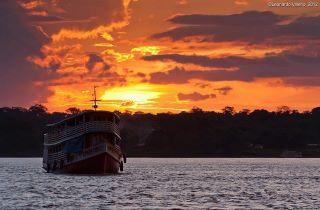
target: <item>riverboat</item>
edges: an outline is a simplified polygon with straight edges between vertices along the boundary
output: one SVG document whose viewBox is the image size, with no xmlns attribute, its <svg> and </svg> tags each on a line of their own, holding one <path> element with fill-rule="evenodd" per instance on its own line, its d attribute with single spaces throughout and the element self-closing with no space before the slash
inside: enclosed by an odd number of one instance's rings
<svg viewBox="0 0 320 210">
<path fill-rule="evenodd" d="M 116 113 L 107 111 L 97 111 L 97 105 L 96 92 L 94 88 L 94 106 L 93 104 L 94 110 L 89 111 L 85 111 L 81 113 L 67 118 L 59 122 L 47 125 L 48 131 L 44 135 L 43 167 L 47 172 L 62 173 L 102 174 L 111 173 L 118 173 L 119 171 L 123 171 L 123 166 L 126 161 L 126 158 L 121 149 L 121 140 L 119 127 L 120 119 Z"/>
</svg>

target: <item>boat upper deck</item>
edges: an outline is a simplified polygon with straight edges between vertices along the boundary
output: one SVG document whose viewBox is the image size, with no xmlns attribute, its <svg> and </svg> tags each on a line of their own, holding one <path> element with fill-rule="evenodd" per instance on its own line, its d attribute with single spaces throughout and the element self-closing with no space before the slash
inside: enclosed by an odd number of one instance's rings
<svg viewBox="0 0 320 210">
<path fill-rule="evenodd" d="M 86 118 L 88 122 L 89 120 L 94 121 L 95 119 L 99 121 L 105 120 L 109 121 L 113 121 L 119 124 L 120 119 L 118 115 L 116 113 L 108 111 L 98 111 L 88 110 L 90 111 L 85 111 L 81 113 L 64 119 L 56 123 L 49 124 L 45 125 L 49 128 L 53 128 L 57 126 L 59 127 L 59 126 L 67 124 L 72 124 L 76 121 L 82 120 L 86 121 Z"/>
<path fill-rule="evenodd" d="M 44 145 L 50 145 L 55 144 L 74 138 L 87 133 L 96 132 L 107 132 L 115 134 L 120 140 L 120 134 L 119 123 L 120 119 L 119 116 L 115 113 L 107 111 L 86 111 L 82 113 L 74 116 L 72 116 L 67 118 L 59 122 L 52 124 L 47 124 L 48 132 L 44 136 Z"/>
</svg>

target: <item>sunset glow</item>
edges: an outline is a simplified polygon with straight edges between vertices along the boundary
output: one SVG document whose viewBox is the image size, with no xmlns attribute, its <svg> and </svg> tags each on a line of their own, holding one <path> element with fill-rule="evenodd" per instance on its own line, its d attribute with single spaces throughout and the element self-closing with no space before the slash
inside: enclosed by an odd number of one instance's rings
<svg viewBox="0 0 320 210">
<path fill-rule="evenodd" d="M 118 105 L 123 106 L 125 106 L 139 108 L 139 106 L 144 106 L 148 104 L 153 103 L 155 99 L 159 98 L 161 94 L 161 92 L 157 92 L 153 90 L 152 86 L 146 85 L 134 85 L 136 86 L 123 87 L 119 87 L 108 90 L 101 96 L 101 99 L 105 101 L 113 101 L 118 102 L 116 101 L 122 102 Z"/>
<path fill-rule="evenodd" d="M 227 106 L 232 106 L 239 110 L 246 108 L 276 110 L 278 106 L 284 105 L 303 111 L 320 105 L 320 47 L 319 32 L 320 24 L 319 7 L 300 8 L 270 7 L 265 0 L 245 0 L 241 1 L 229 0 L 169 0 L 164 3 L 157 0 L 131 0 L 103 1 L 69 0 L 46 1 L 30 0 L 17 0 L 1 4 L 2 12 L 7 19 L 3 21 L 3 30 L 8 34 L 1 39 L 4 51 L 1 67 L 4 76 L 0 79 L 4 89 L 10 89 L 12 93 L 1 92 L 1 106 L 29 106 L 36 103 L 42 103 L 52 111 L 63 111 L 69 107 L 77 107 L 90 110 L 93 85 L 98 85 L 98 97 L 103 100 L 99 109 L 112 110 L 130 110 L 156 113 L 166 111 L 177 112 L 190 109 L 195 106 L 208 110 L 218 111 Z"/>
</svg>

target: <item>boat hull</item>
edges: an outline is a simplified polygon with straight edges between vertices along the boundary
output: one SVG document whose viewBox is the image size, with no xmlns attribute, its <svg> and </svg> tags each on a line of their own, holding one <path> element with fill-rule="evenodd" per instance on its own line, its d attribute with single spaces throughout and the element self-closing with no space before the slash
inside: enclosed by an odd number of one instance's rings
<svg viewBox="0 0 320 210">
<path fill-rule="evenodd" d="M 77 162 L 66 165 L 65 164 L 62 168 L 58 168 L 49 172 L 59 173 L 80 174 L 107 174 L 111 173 L 114 174 L 119 172 L 120 164 L 120 162 L 106 152 L 86 159 L 81 160 Z"/>
</svg>

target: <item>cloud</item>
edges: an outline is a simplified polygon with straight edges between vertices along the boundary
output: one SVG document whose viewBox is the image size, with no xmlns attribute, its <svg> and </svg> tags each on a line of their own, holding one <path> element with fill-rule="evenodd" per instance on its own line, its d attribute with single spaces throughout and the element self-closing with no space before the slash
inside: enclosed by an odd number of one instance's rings
<svg viewBox="0 0 320 210">
<path fill-rule="evenodd" d="M 253 77 L 250 75 L 242 75 L 241 72 L 237 71 L 215 70 L 208 70 L 204 71 L 194 70 L 187 70 L 184 68 L 180 67 L 176 67 L 172 69 L 165 72 L 155 72 L 150 74 L 150 78 L 149 81 L 150 83 L 159 84 L 184 84 L 190 82 L 190 80 L 195 79 L 207 81 L 233 81 L 237 80 L 244 81 L 252 81 Z"/>
<path fill-rule="evenodd" d="M 68 39 L 93 39 L 101 37 L 104 37 L 104 34 L 111 32 L 115 29 L 128 25 L 129 17 L 128 6 L 129 2 L 126 0 L 90 0 L 90 3 L 86 0 L 60 0 L 46 1 L 36 0 L 32 1 L 24 0 L 18 0 L 19 4 L 25 9 L 29 21 L 39 25 L 45 29 L 52 38 L 54 42 L 62 41 Z"/>
<path fill-rule="evenodd" d="M 176 24 L 182 24 L 184 25 L 165 32 L 153 35 L 152 37 L 157 38 L 167 37 L 175 40 L 179 40 L 193 36 L 203 36 L 205 41 L 235 41 L 256 42 L 260 42 L 272 36 L 277 27 L 277 23 L 285 19 L 285 16 L 277 15 L 271 12 L 262 12 L 252 11 L 239 14 L 225 15 L 203 15 L 199 14 L 185 15 L 181 15 L 173 17 L 169 21 Z M 250 27 L 250 30 L 244 30 L 242 29 Z"/>
<path fill-rule="evenodd" d="M 246 0 L 236 0 L 233 2 L 237 5 L 241 6 L 245 6 L 249 5 L 249 2 Z"/>
<path fill-rule="evenodd" d="M 38 0 L 25 1 L 21 0 L 22 1 L 18 1 L 20 5 L 21 6 L 26 9 L 32 9 L 39 8 L 37 7 L 47 4 L 44 1 Z"/>
<path fill-rule="evenodd" d="M 92 71 L 96 65 L 100 63 L 102 69 L 104 70 L 108 70 L 112 67 L 109 64 L 105 63 L 103 59 L 98 55 L 94 53 L 90 53 L 92 54 L 88 54 L 88 60 L 85 65 L 88 70 L 88 71 Z"/>
<path fill-rule="evenodd" d="M 135 102 L 133 101 L 127 101 L 123 102 L 119 105 L 122 107 L 130 107 L 135 105 Z"/>
<path fill-rule="evenodd" d="M 99 62 L 103 62 L 103 59 L 99 56 L 97 54 L 91 53 L 93 54 L 88 54 L 88 60 L 86 64 L 87 69 L 89 70 L 93 69 L 94 65 Z"/>
<path fill-rule="evenodd" d="M 67 39 L 77 39 L 81 40 L 90 39 L 95 39 L 99 37 L 101 35 L 112 30 L 112 27 L 108 26 L 100 26 L 91 30 L 87 30 L 71 29 L 62 28 L 58 33 L 52 35 L 52 38 L 53 42 L 58 42 L 63 41 Z"/>
<path fill-rule="evenodd" d="M 55 7 L 57 7 L 66 12 L 55 14 L 52 15 L 58 15 L 65 21 L 61 21 L 58 26 L 53 32 L 52 38 L 54 42 L 62 41 L 66 39 L 93 39 L 101 37 L 105 37 L 107 33 L 109 38 L 112 35 L 108 34 L 115 29 L 121 28 L 127 25 L 129 20 L 129 14 L 127 10 L 127 2 L 120 0 L 91 0 L 89 4 L 87 0 L 60 0 Z M 73 5 L 77 5 L 76 7 Z"/>
<path fill-rule="evenodd" d="M 200 77 L 198 76 L 196 71 L 187 71 L 183 68 L 175 67 L 175 68 L 170 70 L 166 72 L 154 72 L 150 74 L 150 78 L 149 82 L 151 83 L 160 84 L 183 84 L 188 82 L 193 78 L 195 78 Z"/>
<path fill-rule="evenodd" d="M 27 57 L 28 61 L 32 62 L 39 67 L 47 69 L 51 71 L 56 71 L 60 70 L 66 66 L 76 66 L 73 58 L 72 61 L 70 55 L 75 54 L 81 47 L 82 46 L 78 44 L 74 45 L 56 46 L 52 46 L 49 44 L 41 47 L 41 54 L 39 55 L 35 55 L 29 56 Z"/>
<path fill-rule="evenodd" d="M 170 60 L 184 64 L 195 64 L 200 66 L 222 68 L 219 70 L 212 70 L 202 71 L 190 70 L 188 71 L 183 68 L 175 68 L 166 72 L 155 72 L 150 75 L 150 82 L 159 83 L 175 83 L 179 84 L 188 82 L 192 79 L 199 79 L 211 81 L 252 81 L 257 78 L 265 78 L 280 77 L 284 78 L 291 77 L 315 77 L 320 76 L 319 68 L 320 64 L 320 56 L 311 56 L 295 54 L 290 52 L 284 52 L 279 54 L 270 54 L 260 58 L 246 58 L 234 56 L 229 56 L 221 58 L 212 58 L 205 56 L 168 54 L 166 55 L 157 55 L 145 57 L 145 60 L 156 60 L 165 61 Z M 224 68 L 233 68 L 234 70 L 228 70 Z"/>
<path fill-rule="evenodd" d="M 138 74 L 137 72 L 135 76 L 142 78 L 145 78 L 146 76 L 147 75 L 141 72 L 138 72 Z"/>
<path fill-rule="evenodd" d="M 31 24 L 27 20 L 27 15 L 23 9 L 14 1 L 0 1 L 0 29 L 0 43 L 1 47 L 0 56 L 0 80 L 2 92 L 0 90 L 0 106 L 27 106 L 33 103 L 38 103 L 45 102 L 47 97 L 52 94 L 47 88 L 45 84 L 48 80 L 55 78 L 57 75 L 53 72 L 36 66 L 27 60 L 27 57 L 31 55 L 41 55 L 40 49 L 42 45 L 48 42 L 49 40 L 39 29 Z"/>
<path fill-rule="evenodd" d="M 184 101 L 182 100 L 192 101 L 196 101 L 205 100 L 211 98 L 216 98 L 216 95 L 214 94 L 203 94 L 196 92 L 192 92 L 194 93 L 186 94 L 182 93 L 178 93 L 177 97 L 178 97 L 179 100 Z"/>
<path fill-rule="evenodd" d="M 237 63 L 229 62 L 237 68 L 237 70 L 207 70 L 203 71 L 195 70 L 187 70 L 183 68 L 177 68 L 177 67 L 166 72 L 155 72 L 150 74 L 150 82 L 153 83 L 169 84 L 171 83 L 180 84 L 189 82 L 192 79 L 199 79 L 209 81 L 252 81 L 258 78 L 271 78 L 278 77 L 282 78 L 297 77 L 305 77 L 311 78 L 320 76 L 319 68 L 320 64 L 320 57 L 312 57 L 300 55 L 286 54 L 284 53 L 279 55 L 271 55 L 263 58 L 253 59 L 239 59 Z M 224 63 L 234 59 L 235 57 L 227 58 L 221 58 L 221 65 L 224 65 Z"/>
<path fill-rule="evenodd" d="M 222 95 L 228 95 L 231 90 L 233 90 L 233 88 L 228 86 L 224 86 L 224 87 L 213 89 L 216 90 Z"/>
<path fill-rule="evenodd" d="M 284 77 L 283 82 L 290 85 L 299 86 L 320 86 L 320 76 L 315 76 L 317 77 L 293 77 L 285 78 Z"/>
<path fill-rule="evenodd" d="M 207 83 L 199 82 L 194 84 L 196 85 L 194 86 L 197 86 L 203 89 L 206 88 L 210 87 L 211 86 L 210 83 Z"/>
<path fill-rule="evenodd" d="M 169 21 L 176 24 L 193 25 L 199 25 L 220 26 L 224 25 L 226 26 L 230 26 L 232 25 L 236 27 L 240 24 L 242 26 L 258 26 L 262 24 L 269 26 L 270 25 L 274 25 L 281 21 L 286 19 L 288 16 L 278 15 L 272 12 L 267 11 L 263 12 L 255 11 L 249 11 L 242 13 L 238 14 L 224 15 L 205 15 L 199 14 L 183 15 L 179 15 L 169 19 Z"/>
<path fill-rule="evenodd" d="M 188 0 L 179 0 L 179 4 L 181 5 L 185 5 L 189 4 Z"/>
<path fill-rule="evenodd" d="M 249 59 L 241 57 L 231 56 L 223 58 L 211 58 L 207 56 L 190 55 L 170 54 L 164 54 L 160 55 L 152 55 L 143 57 L 144 60 L 149 61 L 173 61 L 178 63 L 189 64 L 193 64 L 206 67 L 223 67 L 221 68 L 235 67 L 239 65 L 240 64 L 245 64 L 252 63 L 253 59 Z"/>
<path fill-rule="evenodd" d="M 100 25 L 105 25 L 109 24 L 113 22 L 122 21 L 125 15 L 123 0 L 90 0 L 90 3 L 86 0 L 59 0 L 55 6 L 66 12 L 62 13 L 59 13 L 64 19 L 69 20 L 73 20 L 78 23 L 77 27 L 83 29 L 90 30 Z M 78 20 L 84 20 L 86 19 L 91 21 L 89 22 L 79 23 Z M 74 27 L 74 23 L 70 26 Z"/>
<path fill-rule="evenodd" d="M 283 25 L 279 27 L 277 32 L 281 35 L 309 37 L 310 38 L 314 38 L 318 40 L 320 35 L 320 15 L 316 16 L 310 16 L 297 18 L 296 20 L 291 22 L 291 23 Z"/>
<path fill-rule="evenodd" d="M 29 14 L 28 16 L 28 20 L 32 22 L 59 22 L 64 20 L 61 17 L 48 15 L 41 15 L 41 13 L 37 14 Z"/>
<path fill-rule="evenodd" d="M 294 20 L 288 16 L 275 14 L 275 13 L 267 11 L 263 12 L 255 11 L 250 11 L 239 14 L 223 15 L 204 15 L 200 14 L 182 15 L 178 15 L 168 20 L 175 24 L 182 24 L 182 25 L 168 31 L 152 35 L 153 38 L 162 38 L 166 37 L 175 40 L 182 40 L 182 39 L 194 36 L 198 36 L 202 37 L 202 41 L 215 42 L 224 42 L 228 41 L 252 43 L 262 43 L 267 41 L 274 42 L 274 38 L 283 42 L 293 41 L 297 38 L 314 39 L 319 37 L 320 33 L 320 16 L 301 17 Z M 283 22 L 287 20 L 287 24 Z M 280 38 L 287 37 L 284 39 Z"/>
<path fill-rule="evenodd" d="M 228 95 L 231 90 L 233 90 L 233 88 L 228 86 L 224 86 L 224 87 L 213 89 L 216 90 L 222 95 Z"/>
</svg>

